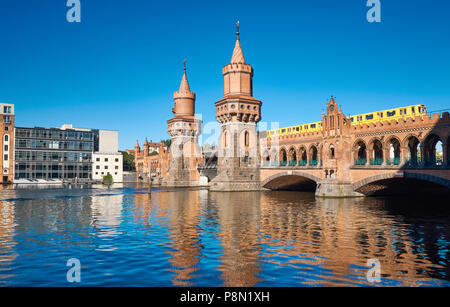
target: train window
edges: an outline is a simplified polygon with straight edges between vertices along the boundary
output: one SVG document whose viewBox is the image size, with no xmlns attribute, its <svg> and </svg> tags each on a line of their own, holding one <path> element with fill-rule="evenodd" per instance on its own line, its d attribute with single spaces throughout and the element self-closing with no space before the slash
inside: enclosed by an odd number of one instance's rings
<svg viewBox="0 0 450 307">
<path fill-rule="evenodd" d="M 354 122 L 354 118 L 352 116 L 350 119 L 351 122 Z"/>
<path fill-rule="evenodd" d="M 387 114 L 388 117 L 394 116 L 396 112 L 394 111 L 388 111 Z"/>
<path fill-rule="evenodd" d="M 281 133 L 285 133 L 286 131 L 286 129 L 282 129 Z"/>
<path fill-rule="evenodd" d="M 371 115 L 366 115 L 366 120 L 370 120 L 373 119 L 373 114 L 369 114 Z"/>
<path fill-rule="evenodd" d="M 413 106 L 411 109 L 412 113 L 415 113 L 415 108 Z"/>
<path fill-rule="evenodd" d="M 312 124 L 309 126 L 313 129 L 316 128 L 316 124 Z"/>
<path fill-rule="evenodd" d="M 299 127 L 296 127 L 296 131 L 298 132 L 299 131 Z"/>
<path fill-rule="evenodd" d="M 407 114 L 407 109 L 404 109 L 404 114 Z"/>
</svg>

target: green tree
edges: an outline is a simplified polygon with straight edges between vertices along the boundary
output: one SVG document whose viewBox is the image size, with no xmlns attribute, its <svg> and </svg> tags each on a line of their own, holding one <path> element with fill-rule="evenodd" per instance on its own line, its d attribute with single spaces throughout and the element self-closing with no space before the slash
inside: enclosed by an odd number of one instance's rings
<svg viewBox="0 0 450 307">
<path fill-rule="evenodd" d="M 125 151 L 122 152 L 123 158 L 123 170 L 125 171 L 129 171 L 133 172 L 136 171 L 134 160 L 134 155 L 129 153 Z"/>
<path fill-rule="evenodd" d="M 168 148 L 170 148 L 172 140 L 170 139 L 166 139 L 168 140 L 161 140 L 161 144 L 162 143 Z"/>
</svg>

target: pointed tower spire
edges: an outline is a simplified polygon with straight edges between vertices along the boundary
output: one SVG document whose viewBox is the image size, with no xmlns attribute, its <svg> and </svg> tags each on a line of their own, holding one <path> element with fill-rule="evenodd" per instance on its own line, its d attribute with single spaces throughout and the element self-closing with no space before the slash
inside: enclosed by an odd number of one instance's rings
<svg viewBox="0 0 450 307">
<path fill-rule="evenodd" d="M 190 89 L 189 84 L 187 79 L 186 68 L 186 60 L 184 60 L 184 74 L 183 72 L 182 80 L 180 86 L 179 93 L 190 93 Z"/>
<path fill-rule="evenodd" d="M 233 53 L 233 55 L 231 61 L 232 64 L 236 63 L 245 64 L 245 60 L 240 42 L 240 39 L 239 34 L 240 36 L 239 27 L 240 27 L 239 20 L 236 24 L 236 30 L 237 28 L 236 37 L 237 35 L 236 40 L 235 47 Z"/>
<path fill-rule="evenodd" d="M 196 97 L 195 93 L 191 92 L 187 77 L 186 68 L 186 60 L 184 60 L 184 70 L 180 86 L 179 91 L 174 93 L 174 97 L 175 105 L 172 111 L 175 116 L 194 116 L 195 110 L 195 97 Z"/>
</svg>

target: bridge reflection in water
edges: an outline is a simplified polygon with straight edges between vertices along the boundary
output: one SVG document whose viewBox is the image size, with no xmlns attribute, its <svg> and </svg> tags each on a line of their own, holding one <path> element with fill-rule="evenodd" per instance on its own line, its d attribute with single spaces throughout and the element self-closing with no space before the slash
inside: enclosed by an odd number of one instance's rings
<svg viewBox="0 0 450 307">
<path fill-rule="evenodd" d="M 196 285 L 196 281 L 206 272 L 201 262 L 213 257 L 214 268 L 223 286 L 236 286 L 275 285 L 279 286 L 310 285 L 333 286 L 355 284 L 368 284 L 366 277 L 368 259 L 377 258 L 381 262 L 384 284 L 403 286 L 426 284 L 440 284 L 439 279 L 448 285 L 449 275 L 449 261 L 450 229 L 449 218 L 442 218 L 442 207 L 431 208 L 413 200 L 387 199 L 315 199 L 313 194 L 297 192 L 253 192 L 227 193 L 187 190 L 159 193 L 154 195 L 154 203 L 158 204 L 160 214 L 167 216 L 169 223 L 171 245 L 168 251 L 173 269 L 172 281 L 176 285 Z M 215 273 L 209 273 L 214 279 Z"/>
<path fill-rule="evenodd" d="M 413 198 L 316 199 L 313 193 L 280 191 L 250 192 L 211 192 L 207 190 L 182 189 L 164 190 L 155 188 L 150 196 L 145 186 L 128 186 L 109 189 L 92 189 L 7 190 L 0 193 L 0 285 L 46 285 L 67 286 L 65 263 L 71 257 L 80 258 L 83 268 L 83 285 L 222 286 L 294 286 L 317 285 L 330 286 L 353 285 L 371 285 L 366 278 L 368 259 L 377 258 L 381 263 L 382 285 L 406 286 L 417 285 L 450 285 L 450 208 L 438 200 Z"/>
</svg>

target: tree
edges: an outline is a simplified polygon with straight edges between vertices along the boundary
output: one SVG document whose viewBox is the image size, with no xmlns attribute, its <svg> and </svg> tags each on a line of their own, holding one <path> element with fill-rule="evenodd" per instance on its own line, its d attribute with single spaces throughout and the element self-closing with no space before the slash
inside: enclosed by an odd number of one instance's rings
<svg viewBox="0 0 450 307">
<path fill-rule="evenodd" d="M 133 172 L 136 171 L 134 160 L 134 155 L 127 153 L 129 152 L 124 151 L 122 152 L 123 158 L 123 170 L 125 171 L 129 171 Z"/>
<path fill-rule="evenodd" d="M 172 140 L 170 139 L 166 139 L 168 140 L 161 140 L 161 144 L 162 143 L 168 148 L 170 148 Z"/>
</svg>

